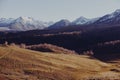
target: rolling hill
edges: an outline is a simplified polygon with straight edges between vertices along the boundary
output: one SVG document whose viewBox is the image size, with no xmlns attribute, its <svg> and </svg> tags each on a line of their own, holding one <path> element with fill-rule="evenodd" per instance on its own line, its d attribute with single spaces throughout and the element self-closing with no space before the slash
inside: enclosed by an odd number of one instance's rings
<svg viewBox="0 0 120 80">
<path fill-rule="evenodd" d="M 120 79 L 120 74 L 119 69 L 120 67 L 116 66 L 112 63 L 105 63 L 100 61 L 96 59 L 91 58 L 87 56 L 72 54 L 51 54 L 43 52 L 39 52 L 25 49 L 14 46 L 1 46 L 0 49 L 0 80 L 78 80 L 85 79 L 83 80 L 96 79 L 100 79 L 104 80 L 111 79 Z"/>
<path fill-rule="evenodd" d="M 102 44 L 106 42 L 108 42 L 108 43 L 112 41 L 119 41 L 120 39 L 120 26 L 94 26 L 90 25 L 92 26 L 72 26 L 60 29 L 50 30 L 35 30 L 22 32 L 12 33 L 6 32 L 0 33 L 0 43 L 2 44 L 6 41 L 8 41 L 8 43 L 14 43 L 19 44 L 23 43 L 27 45 L 27 46 L 43 44 L 45 43 L 54 45 L 58 46 L 71 50 L 73 50 L 79 54 L 81 54 L 88 51 L 92 51 L 94 53 L 94 57 L 101 60 L 108 60 L 119 59 L 120 57 L 120 44 L 118 43 L 117 43 L 113 45 L 99 45 L 97 44 Z"/>
</svg>

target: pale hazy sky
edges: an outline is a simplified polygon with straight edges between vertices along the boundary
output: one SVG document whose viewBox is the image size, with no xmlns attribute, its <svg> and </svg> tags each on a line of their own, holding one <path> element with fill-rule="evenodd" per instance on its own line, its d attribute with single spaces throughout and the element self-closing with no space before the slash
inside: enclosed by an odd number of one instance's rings
<svg viewBox="0 0 120 80">
<path fill-rule="evenodd" d="M 0 0 L 0 17 L 11 18 L 16 18 L 20 16 L 30 17 L 34 17 L 33 18 L 45 21 L 57 21 L 61 19 L 66 19 L 73 20 L 81 16 L 83 16 L 89 18 L 99 17 L 105 14 L 110 13 L 116 10 L 116 9 L 120 9 L 120 0 Z"/>
</svg>

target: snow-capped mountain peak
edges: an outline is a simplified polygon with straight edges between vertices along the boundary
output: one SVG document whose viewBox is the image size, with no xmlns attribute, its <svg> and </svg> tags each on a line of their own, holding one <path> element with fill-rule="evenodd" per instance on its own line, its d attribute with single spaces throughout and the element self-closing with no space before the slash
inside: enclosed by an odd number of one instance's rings
<svg viewBox="0 0 120 80">
<path fill-rule="evenodd" d="M 78 18 L 71 23 L 78 25 L 81 24 L 83 24 L 87 23 L 90 19 L 85 18 L 85 17 L 82 16 Z"/>
<path fill-rule="evenodd" d="M 34 22 L 33 18 L 29 17 L 20 17 L 15 20 L 15 21 L 19 23 L 19 22 L 24 23 L 33 23 Z"/>
<path fill-rule="evenodd" d="M 69 23 L 70 21 L 66 19 L 63 19 L 57 22 L 65 23 Z"/>
<path fill-rule="evenodd" d="M 68 26 L 72 23 L 70 21 L 66 19 L 63 19 L 59 21 L 49 27 L 49 29 L 59 29 L 59 28 Z"/>
<path fill-rule="evenodd" d="M 43 29 L 53 24 L 52 22 L 45 22 L 33 19 L 32 17 L 20 17 L 15 19 L 11 18 L 8 19 L 4 18 L 0 18 L 0 27 L 4 27 L 7 27 L 5 28 L 4 29 L 9 28 L 7 29 L 11 30 L 23 31 L 30 30 L 39 29 Z M 1 28 L 2 30 L 4 28 Z"/>
<path fill-rule="evenodd" d="M 120 9 L 118 9 L 113 13 L 119 13 L 120 15 Z"/>
<path fill-rule="evenodd" d="M 115 15 L 112 17 L 119 15 L 120 15 L 120 9 L 115 10 L 113 13 L 109 14 L 110 15 Z"/>
<path fill-rule="evenodd" d="M 120 23 L 119 20 L 120 22 L 120 9 L 117 9 L 117 10 L 110 14 L 108 14 L 102 17 L 97 21 L 96 20 L 95 24 L 114 24 L 112 23 L 116 24 Z"/>
</svg>

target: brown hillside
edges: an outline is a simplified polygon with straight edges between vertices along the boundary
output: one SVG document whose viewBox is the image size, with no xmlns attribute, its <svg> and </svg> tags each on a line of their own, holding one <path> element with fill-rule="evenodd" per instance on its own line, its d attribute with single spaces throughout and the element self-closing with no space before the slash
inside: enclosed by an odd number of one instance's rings
<svg viewBox="0 0 120 80">
<path fill-rule="evenodd" d="M 0 47 L 0 80 L 78 80 L 85 79 L 83 80 L 96 79 L 100 79 L 104 80 L 111 79 L 120 79 L 120 73 L 113 70 L 116 69 L 116 66 L 98 61 L 98 60 L 91 59 L 87 56 L 81 56 L 73 54 L 52 54 L 40 52 L 24 49 L 16 47 L 10 46 L 6 47 Z"/>
</svg>

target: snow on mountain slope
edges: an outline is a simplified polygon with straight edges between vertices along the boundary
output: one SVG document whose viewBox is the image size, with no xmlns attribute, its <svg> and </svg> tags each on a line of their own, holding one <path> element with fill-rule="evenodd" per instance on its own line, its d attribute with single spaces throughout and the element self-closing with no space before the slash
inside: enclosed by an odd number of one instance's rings
<svg viewBox="0 0 120 80">
<path fill-rule="evenodd" d="M 99 17 L 97 18 L 93 18 L 91 19 L 87 22 L 84 24 L 92 24 L 101 18 Z"/>
<path fill-rule="evenodd" d="M 0 27 L 5 26 L 7 26 L 15 20 L 12 18 L 7 19 L 5 18 L 0 18 Z"/>
<path fill-rule="evenodd" d="M 100 19 L 100 17 L 94 18 L 89 19 L 84 17 L 81 17 L 77 19 L 72 22 L 72 25 L 87 25 L 92 24 L 98 20 Z"/>
<path fill-rule="evenodd" d="M 80 17 L 75 20 L 71 22 L 69 20 L 63 19 L 55 23 L 53 22 L 45 22 L 36 20 L 30 17 L 20 17 L 16 19 L 10 18 L 8 19 L 4 18 L 0 18 L 0 27 L 3 27 L 0 29 L 3 30 L 8 30 L 23 31 L 31 30 L 40 29 L 46 29 L 44 28 L 53 29 L 59 29 L 59 28 L 68 26 L 73 25 L 88 25 L 92 24 L 95 25 L 93 24 L 98 25 L 102 25 L 100 24 L 105 25 L 109 25 L 107 26 L 112 25 L 120 25 L 120 9 L 117 9 L 116 11 L 110 14 L 104 15 L 105 16 L 89 19 L 84 17 Z M 4 27 L 6 28 L 2 29 Z"/>
<path fill-rule="evenodd" d="M 91 20 L 84 17 L 80 17 L 78 18 L 71 23 L 74 25 L 79 25 L 87 23 L 87 22 Z"/>
<path fill-rule="evenodd" d="M 91 24 L 98 20 L 99 18 L 88 19 L 84 17 L 80 17 L 75 20 L 71 22 L 68 20 L 64 19 L 57 22 L 49 27 L 47 28 L 50 29 L 58 29 L 62 27 L 70 26 L 71 25 L 84 25 L 88 24 L 86 25 Z"/>
<path fill-rule="evenodd" d="M 59 29 L 59 28 L 68 26 L 72 23 L 70 21 L 66 19 L 63 19 L 59 21 L 49 27 L 49 29 Z"/>
<path fill-rule="evenodd" d="M 73 23 L 75 24 L 73 25 L 84 25 L 88 24 L 87 25 L 92 24 L 96 24 L 100 25 L 98 24 L 107 25 L 115 25 L 120 24 L 120 9 L 117 9 L 117 10 L 110 14 L 105 15 L 101 17 L 96 18 L 88 19 L 84 17 L 81 17 L 72 22 Z"/>
<path fill-rule="evenodd" d="M 53 24 L 53 22 L 45 22 L 36 20 L 30 17 L 20 17 L 16 19 L 10 18 L 9 19 L 3 18 L 0 19 L 0 27 L 6 27 L 10 30 L 20 31 L 24 31 L 38 29 L 43 29 Z"/>
<path fill-rule="evenodd" d="M 120 24 L 120 9 L 119 9 L 114 12 L 110 14 L 108 14 L 102 17 L 94 23 L 97 24 Z"/>
</svg>

